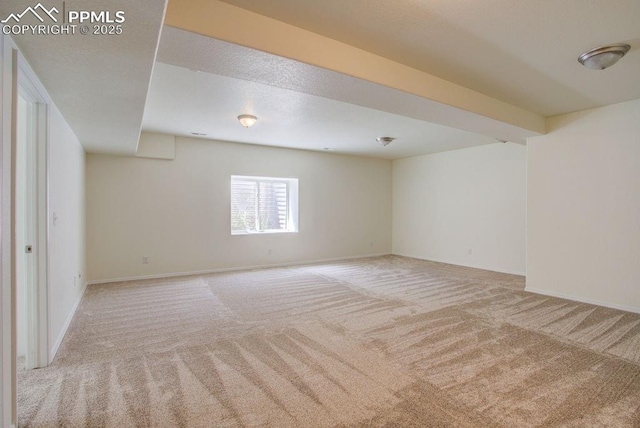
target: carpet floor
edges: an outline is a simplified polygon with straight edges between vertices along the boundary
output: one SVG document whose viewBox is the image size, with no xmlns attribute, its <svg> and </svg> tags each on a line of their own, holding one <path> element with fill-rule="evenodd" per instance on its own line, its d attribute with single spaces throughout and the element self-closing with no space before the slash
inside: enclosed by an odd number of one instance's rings
<svg viewBox="0 0 640 428">
<path fill-rule="evenodd" d="M 228 427 L 251 426 L 290 427 L 640 427 L 640 315 L 524 292 L 524 277 L 393 256 L 386 256 L 352 261 L 89 286 L 54 363 L 51 367 L 19 373 L 19 425 L 27 427 Z"/>
</svg>

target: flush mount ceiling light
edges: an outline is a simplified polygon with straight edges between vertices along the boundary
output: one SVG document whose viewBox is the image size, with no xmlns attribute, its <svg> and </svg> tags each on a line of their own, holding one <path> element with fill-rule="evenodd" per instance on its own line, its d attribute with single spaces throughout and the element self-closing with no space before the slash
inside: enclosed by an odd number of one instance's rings
<svg viewBox="0 0 640 428">
<path fill-rule="evenodd" d="M 613 65 L 623 57 L 630 49 L 630 45 L 626 44 L 616 44 L 614 45 L 600 47 L 586 52 L 579 56 L 578 61 L 587 68 L 595 70 L 603 70 Z"/>
<path fill-rule="evenodd" d="M 386 146 L 396 139 L 393 137 L 379 137 L 375 140 L 383 146 Z"/>
<path fill-rule="evenodd" d="M 257 121 L 257 117 L 252 115 L 244 114 L 238 116 L 238 119 L 243 126 L 247 128 L 254 126 Z"/>
</svg>

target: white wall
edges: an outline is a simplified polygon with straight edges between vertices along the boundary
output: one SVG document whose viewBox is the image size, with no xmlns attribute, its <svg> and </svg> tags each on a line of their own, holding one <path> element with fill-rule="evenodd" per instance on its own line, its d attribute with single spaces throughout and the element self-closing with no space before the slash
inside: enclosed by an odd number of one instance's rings
<svg viewBox="0 0 640 428">
<path fill-rule="evenodd" d="M 499 143 L 471 148 L 393 161 L 393 253 L 418 258 L 517 274 L 525 274 L 526 226 L 526 147 L 511 143 Z"/>
<path fill-rule="evenodd" d="M 86 285 L 85 227 L 85 153 L 79 141 L 55 105 L 50 103 L 49 114 L 49 280 L 50 341 L 51 355 L 57 350 Z M 54 212 L 57 217 L 55 225 L 53 219 Z"/>
<path fill-rule="evenodd" d="M 528 267 L 527 290 L 567 297 L 640 312 L 640 100 L 554 117 L 548 121 L 549 134 L 528 140 Z"/>
<path fill-rule="evenodd" d="M 90 280 L 101 280 L 316 260 L 387 253 L 391 251 L 391 161 L 305 151 L 176 137 L 175 160 L 164 160 L 120 157 L 91 154 L 87 155 L 87 199 L 88 269 Z M 230 175 L 249 175 L 299 178 L 299 232 L 294 234 L 230 235 Z M 149 264 L 141 264 L 144 256 L 149 257 Z"/>
</svg>

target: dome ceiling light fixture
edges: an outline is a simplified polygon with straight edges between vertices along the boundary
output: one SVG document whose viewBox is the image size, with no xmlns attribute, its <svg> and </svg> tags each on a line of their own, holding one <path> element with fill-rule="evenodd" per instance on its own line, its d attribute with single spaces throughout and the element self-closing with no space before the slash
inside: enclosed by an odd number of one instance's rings
<svg viewBox="0 0 640 428">
<path fill-rule="evenodd" d="M 383 146 L 387 146 L 388 145 L 393 141 L 396 139 L 394 137 L 390 137 L 386 136 L 384 137 L 377 137 L 376 140 L 379 143 Z"/>
<path fill-rule="evenodd" d="M 257 121 L 257 117 L 252 115 L 247 114 L 243 114 L 238 116 L 238 119 L 242 125 L 243 126 L 247 128 L 254 126 Z"/>
<path fill-rule="evenodd" d="M 603 70 L 613 65 L 621 59 L 630 49 L 630 45 L 626 44 L 612 44 L 614 45 L 605 46 L 594 49 L 584 53 L 578 57 L 578 61 L 587 68 L 594 70 Z"/>
</svg>

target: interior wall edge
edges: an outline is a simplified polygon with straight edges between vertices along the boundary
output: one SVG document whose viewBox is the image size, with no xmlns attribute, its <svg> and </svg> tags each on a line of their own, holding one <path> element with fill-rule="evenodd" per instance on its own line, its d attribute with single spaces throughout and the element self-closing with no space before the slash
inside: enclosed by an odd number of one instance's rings
<svg viewBox="0 0 640 428">
<path fill-rule="evenodd" d="M 527 292 L 554 297 L 565 299 L 578 302 L 610 308 L 640 314 L 640 308 L 612 303 L 604 301 L 586 298 L 574 295 L 570 295 L 532 287 L 526 286 L 525 291 Z"/>
<path fill-rule="evenodd" d="M 489 271 L 495 272 L 515 275 L 522 276 L 526 276 L 526 272 L 518 271 L 514 271 L 501 269 L 499 270 L 495 268 L 480 264 L 476 264 L 468 263 L 465 264 L 444 259 L 435 258 L 422 256 L 400 252 L 395 252 L 396 251 L 392 252 L 392 256 L 393 255 L 421 260 L 447 264 L 466 267 L 474 268 Z"/>
<path fill-rule="evenodd" d="M 391 253 L 381 253 L 377 254 L 372 254 L 323 259 L 318 259 L 305 261 L 301 261 L 260 265 L 244 266 L 222 268 L 207 270 L 184 272 L 169 273 L 153 275 L 146 275 L 108 279 L 91 280 L 87 282 L 87 286 L 102 284 L 108 284 L 122 282 L 179 277 L 184 276 L 188 276 L 212 274 L 218 273 L 246 271 L 260 269 L 267 269 L 285 267 L 289 267 L 322 263 L 343 261 L 354 260 L 392 255 Z"/>
<path fill-rule="evenodd" d="M 53 362 L 63 340 L 73 319 L 82 300 L 86 291 L 88 283 L 85 283 L 81 292 L 78 297 L 74 303 L 72 308 L 68 315 L 68 316 L 58 337 L 52 345 L 49 351 L 49 363 Z"/>
</svg>

